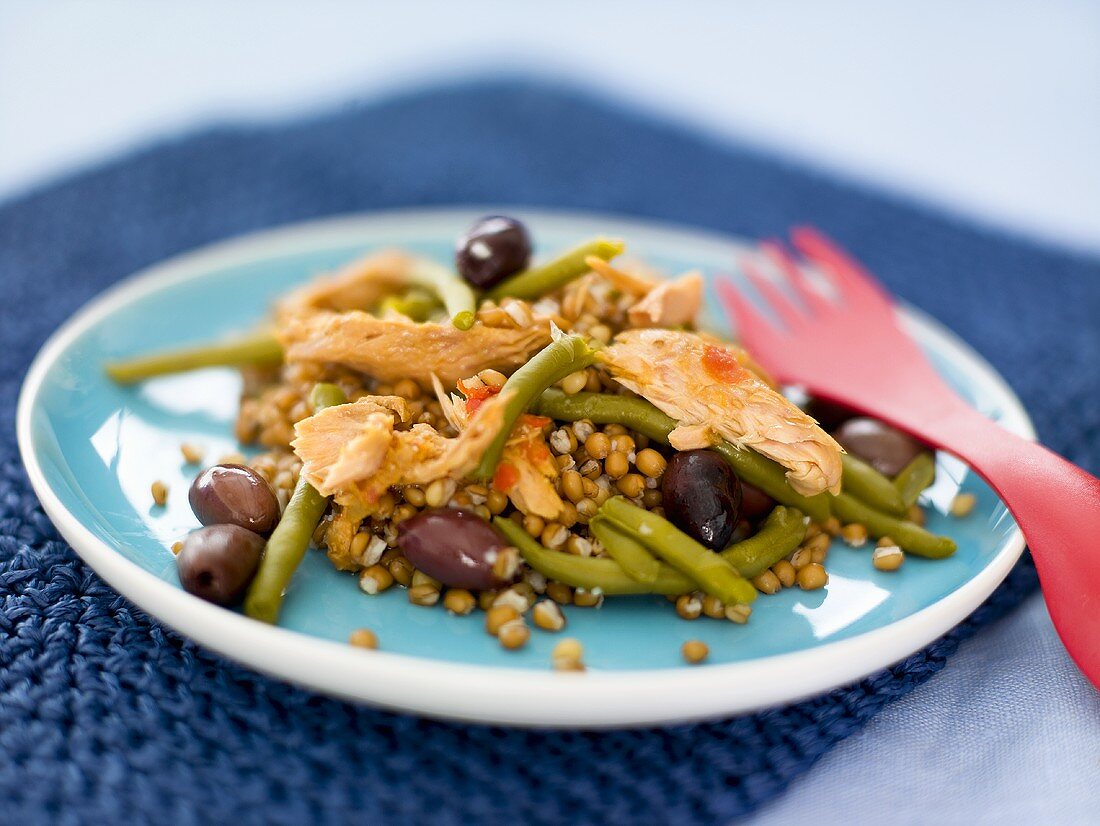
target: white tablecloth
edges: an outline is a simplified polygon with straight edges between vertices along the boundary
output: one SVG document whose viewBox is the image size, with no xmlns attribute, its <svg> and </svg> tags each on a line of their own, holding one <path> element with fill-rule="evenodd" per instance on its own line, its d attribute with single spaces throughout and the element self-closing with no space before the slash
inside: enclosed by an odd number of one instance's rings
<svg viewBox="0 0 1100 826">
<path fill-rule="evenodd" d="M 1005 618 L 964 643 L 939 674 L 880 713 L 868 726 L 836 747 L 774 803 L 757 812 L 751 822 L 760 826 L 791 823 L 836 824 L 1091 824 L 1100 823 L 1100 694 L 1079 674 L 1058 641 L 1041 597 L 1036 594 Z"/>
</svg>

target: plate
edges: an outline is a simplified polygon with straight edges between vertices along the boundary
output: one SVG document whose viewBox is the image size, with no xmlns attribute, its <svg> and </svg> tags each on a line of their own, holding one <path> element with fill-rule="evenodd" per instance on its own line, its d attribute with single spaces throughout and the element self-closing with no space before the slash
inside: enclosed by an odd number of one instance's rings
<svg viewBox="0 0 1100 826">
<path fill-rule="evenodd" d="M 930 529 L 954 536 L 960 549 L 948 560 L 908 559 L 899 573 L 879 573 L 870 564 L 870 546 L 856 550 L 835 542 L 829 557 L 830 584 L 818 592 L 789 589 L 757 601 L 749 624 L 679 619 L 663 597 L 610 598 L 600 610 L 567 607 L 567 632 L 584 643 L 587 673 L 556 673 L 549 668 L 550 651 L 560 636 L 535 629 L 527 647 L 507 652 L 485 633 L 481 618 L 410 605 L 399 587 L 373 598 L 359 592 L 355 577 L 333 570 L 323 553 L 310 551 L 287 595 L 280 627 L 272 627 L 201 601 L 180 589 L 170 545 L 197 525 L 187 503 L 187 487 L 196 470 L 183 464 L 178 445 L 185 441 L 201 445 L 210 459 L 239 449 L 231 434 L 240 383 L 234 371 L 216 369 L 157 379 L 136 387 L 115 387 L 100 367 L 109 358 L 215 338 L 255 325 L 280 292 L 375 247 L 398 246 L 447 261 L 456 236 L 489 208 L 381 212 L 291 226 L 231 240 L 164 262 L 117 285 L 77 313 L 44 346 L 25 380 L 18 412 L 18 439 L 30 479 L 47 513 L 78 554 L 112 586 L 153 616 L 199 643 L 265 673 L 340 697 L 431 716 L 504 724 L 597 727 L 682 721 L 738 713 L 819 693 L 888 666 L 943 634 L 977 607 L 1004 578 L 1022 551 L 1023 539 L 1006 508 L 979 479 L 951 457 L 940 457 L 937 484 L 928 492 Z M 709 274 L 730 269 L 747 242 L 685 228 L 597 215 L 518 210 L 544 254 L 600 232 L 626 238 L 629 250 L 669 273 L 695 267 Z M 946 330 L 909 309 L 904 321 L 946 379 L 974 405 L 1018 433 L 1034 437 L 1021 404 L 991 367 Z M 678 651 L 688 638 L 706 641 L 711 653 L 706 665 L 686 666 Z M 368 652 L 345 644 L 351 630 L 368 626 L 378 634 L 382 649 Z M 945 514 L 960 488 L 977 495 L 977 509 L 963 520 Z M 160 478 L 170 486 L 167 508 L 152 508 L 149 485 Z"/>
</svg>

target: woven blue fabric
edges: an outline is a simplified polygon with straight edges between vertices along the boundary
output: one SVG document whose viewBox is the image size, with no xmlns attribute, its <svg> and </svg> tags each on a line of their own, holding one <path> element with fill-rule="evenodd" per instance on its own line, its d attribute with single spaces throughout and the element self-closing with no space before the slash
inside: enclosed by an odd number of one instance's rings
<svg viewBox="0 0 1100 826">
<path fill-rule="evenodd" d="M 349 705 L 258 676 L 190 644 L 115 595 L 61 541 L 37 504 L 17 459 L 12 426 L 16 390 L 31 358 L 46 336 L 77 307 L 120 277 L 174 253 L 247 230 L 323 215 L 393 206 L 485 202 L 598 209 L 674 220 L 752 236 L 780 233 L 791 224 L 812 221 L 852 250 L 896 292 L 958 330 L 1002 371 L 1030 408 L 1044 441 L 1095 472 L 1100 466 L 1100 322 L 1100 263 L 989 232 L 555 87 L 520 80 L 431 90 L 297 124 L 204 132 L 77 176 L 0 207 L 0 571 L 0 807 L 5 822 L 119 823 L 496 822 L 715 822 L 746 814 L 776 795 L 835 743 L 862 726 L 876 711 L 941 670 L 959 642 L 1010 609 L 1035 586 L 1034 568 L 1025 560 L 983 607 L 947 636 L 888 670 L 808 702 L 711 724 L 605 733 L 539 732 L 441 724 Z"/>
</svg>

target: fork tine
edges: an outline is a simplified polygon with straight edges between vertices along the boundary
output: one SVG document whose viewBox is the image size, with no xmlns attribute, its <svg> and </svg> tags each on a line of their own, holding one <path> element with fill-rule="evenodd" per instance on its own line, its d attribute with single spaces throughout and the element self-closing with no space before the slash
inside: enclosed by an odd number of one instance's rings
<svg viewBox="0 0 1100 826">
<path fill-rule="evenodd" d="M 770 280 L 764 276 L 751 256 L 743 256 L 739 262 L 742 270 L 784 324 L 790 327 L 796 326 L 804 319 L 804 313 L 796 307 L 788 297 Z"/>
<path fill-rule="evenodd" d="M 804 303 L 812 314 L 821 314 L 829 308 L 831 303 L 812 286 L 802 269 L 782 244 L 773 240 L 767 240 L 762 242 L 760 246 L 762 251 L 785 276 L 792 288 Z"/>
<path fill-rule="evenodd" d="M 762 339 L 775 338 L 775 332 L 770 322 L 759 313 L 747 299 L 743 296 L 729 277 L 720 274 L 715 281 L 716 290 L 728 316 L 732 317 L 737 329 L 738 335 L 746 345 L 752 339 L 752 346 L 759 346 Z"/>
<path fill-rule="evenodd" d="M 811 227 L 804 226 L 791 229 L 791 241 L 795 248 L 809 261 L 823 268 L 840 291 L 851 301 L 888 307 L 892 307 L 893 303 L 880 283 L 854 259 L 823 234 Z"/>
</svg>

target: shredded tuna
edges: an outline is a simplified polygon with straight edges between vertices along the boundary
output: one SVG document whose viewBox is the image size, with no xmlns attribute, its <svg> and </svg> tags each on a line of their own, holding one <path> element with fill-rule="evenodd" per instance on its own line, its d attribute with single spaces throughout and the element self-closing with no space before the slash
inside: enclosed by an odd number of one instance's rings
<svg viewBox="0 0 1100 826">
<path fill-rule="evenodd" d="M 688 272 L 675 279 L 659 283 L 646 293 L 644 297 L 628 309 L 628 318 L 633 327 L 677 327 L 693 322 L 700 309 L 703 293 L 703 278 L 699 272 Z"/>
<path fill-rule="evenodd" d="M 514 428 L 505 446 L 499 466 L 494 478 L 494 487 L 505 493 L 516 507 L 523 513 L 537 515 L 549 521 L 559 517 L 564 505 L 555 488 L 554 481 L 560 472 L 546 443 L 544 433 L 549 420 L 541 417 L 523 416 Z"/>
<path fill-rule="evenodd" d="M 622 267 L 617 267 L 595 256 L 590 256 L 584 261 L 593 271 L 601 276 L 621 291 L 641 296 L 646 294 L 660 282 L 646 275 L 636 272 L 631 272 Z"/>
<path fill-rule="evenodd" d="M 809 496 L 823 491 L 840 492 L 841 448 L 815 421 L 740 364 L 735 347 L 714 345 L 698 334 L 665 330 L 629 330 L 618 335 L 613 344 L 600 352 L 599 357 L 620 384 L 642 396 L 681 424 L 675 433 L 674 447 L 711 445 L 720 438 L 742 447 L 749 447 L 788 468 L 787 479 L 795 490 Z"/>
<path fill-rule="evenodd" d="M 352 262 L 333 274 L 318 277 L 287 295 L 276 304 L 276 318 L 281 321 L 291 316 L 326 310 L 330 311 L 365 310 L 371 309 L 382 299 L 406 286 L 415 261 L 411 256 L 397 251 L 383 251 L 369 254 Z"/>
<path fill-rule="evenodd" d="M 318 491 L 343 505 L 356 504 L 363 506 L 369 515 L 388 488 L 395 485 L 426 484 L 440 478 L 459 479 L 473 469 L 502 425 L 506 397 L 496 396 L 481 406 L 467 428 L 455 438 L 444 437 L 428 424 L 416 424 L 407 430 L 395 430 L 395 416 L 379 399 L 386 397 L 366 397 L 354 403 L 325 409 L 295 425 L 296 438 L 290 445 L 303 464 L 301 473 Z"/>
<path fill-rule="evenodd" d="M 349 502 L 343 505 L 338 504 L 333 507 L 333 517 L 325 532 L 325 542 L 328 557 L 337 569 L 353 571 L 362 567 L 351 551 L 352 542 L 363 521 L 369 514 L 369 509 L 357 502 Z"/>
<path fill-rule="evenodd" d="M 721 440 L 721 436 L 708 424 L 686 425 L 682 424 L 669 433 L 669 443 L 674 449 L 679 451 L 706 448 L 711 447 Z"/>
<path fill-rule="evenodd" d="M 453 385 L 461 378 L 491 367 L 510 374 L 550 341 L 549 320 L 537 319 L 523 328 L 498 328 L 477 324 L 468 331 L 459 330 L 450 323 L 415 323 L 407 321 L 378 319 L 363 311 L 319 312 L 285 318 L 277 331 L 288 362 L 337 363 L 360 371 L 383 381 L 394 382 L 404 378 L 411 378 L 428 387 L 434 373 L 445 385 Z"/>
<path fill-rule="evenodd" d="M 536 514 L 546 519 L 557 519 L 565 505 L 553 485 L 560 472 L 546 443 L 545 431 L 551 420 L 542 417 L 524 414 L 516 423 L 505 445 L 493 482 L 494 487 L 507 495 L 514 505 L 524 513 Z M 447 400 L 458 429 L 466 427 L 471 418 L 479 414 L 487 400 L 499 393 L 499 388 L 487 387 L 482 382 L 458 381 L 458 386 L 466 398 L 452 394 Z M 437 395 L 442 399 L 441 388 L 437 388 Z"/>
<path fill-rule="evenodd" d="M 582 313 L 595 277 L 591 273 L 575 280 L 565 287 L 561 309 L 562 314 L 566 319 L 576 320 Z M 597 258 L 594 260 L 603 260 Z"/>
<path fill-rule="evenodd" d="M 465 405 L 460 397 L 447 393 L 437 375 L 433 373 L 431 377 L 432 387 L 445 419 L 457 431 L 461 431 L 466 425 L 466 414 Z"/>
</svg>

